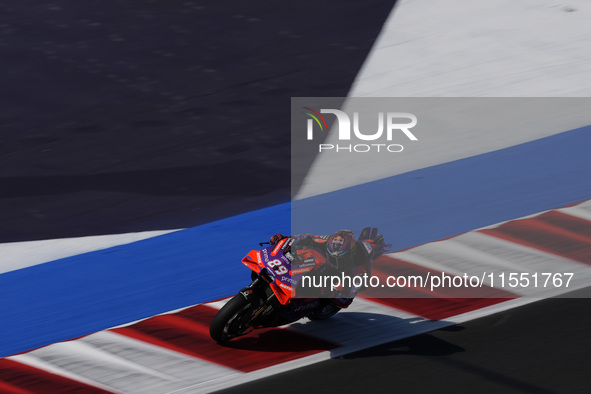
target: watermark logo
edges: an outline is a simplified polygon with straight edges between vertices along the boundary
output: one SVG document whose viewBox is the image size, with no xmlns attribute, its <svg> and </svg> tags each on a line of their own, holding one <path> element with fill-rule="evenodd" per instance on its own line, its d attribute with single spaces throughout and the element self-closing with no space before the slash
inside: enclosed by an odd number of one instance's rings
<svg viewBox="0 0 591 394">
<path fill-rule="evenodd" d="M 335 116 L 336 120 L 337 135 L 339 144 L 319 144 L 319 152 L 331 151 L 336 152 L 356 152 L 360 153 L 371 152 L 402 152 L 404 148 L 401 144 L 392 143 L 395 137 L 404 136 L 413 142 L 419 139 L 410 131 L 417 123 L 417 118 L 414 114 L 403 112 L 377 112 L 377 131 L 360 130 L 360 116 L 358 112 L 353 112 L 353 118 L 352 123 L 350 116 L 343 111 L 335 109 L 321 109 L 317 111 L 308 107 L 303 107 L 307 116 L 307 131 L 306 136 L 308 140 L 314 140 L 314 130 L 318 129 L 322 132 L 328 132 L 328 123 L 322 114 L 330 114 Z M 365 142 L 358 144 L 341 144 L 341 142 L 353 141 Z M 376 143 L 366 143 L 370 141 Z"/>
<path fill-rule="evenodd" d="M 307 112 L 303 112 L 310 117 L 307 123 L 307 139 L 312 141 L 313 137 L 313 130 L 314 126 L 313 121 L 315 121 L 318 125 L 321 131 L 328 131 L 328 126 L 326 121 L 322 115 L 316 111 L 312 109 L 307 107 L 303 107 Z"/>
</svg>

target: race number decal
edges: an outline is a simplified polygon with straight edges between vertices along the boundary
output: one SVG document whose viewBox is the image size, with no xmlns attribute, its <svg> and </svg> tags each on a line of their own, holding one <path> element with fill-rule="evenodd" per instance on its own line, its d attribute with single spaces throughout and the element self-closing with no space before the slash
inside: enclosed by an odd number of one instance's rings
<svg viewBox="0 0 591 394">
<path fill-rule="evenodd" d="M 275 273 L 282 275 L 288 272 L 288 268 L 284 266 L 281 260 L 276 259 L 268 262 L 268 266 L 272 268 Z"/>
</svg>

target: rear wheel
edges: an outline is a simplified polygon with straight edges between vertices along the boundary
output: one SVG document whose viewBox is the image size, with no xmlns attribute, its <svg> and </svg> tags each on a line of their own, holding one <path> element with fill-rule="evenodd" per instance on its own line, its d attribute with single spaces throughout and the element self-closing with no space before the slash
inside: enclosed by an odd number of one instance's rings
<svg viewBox="0 0 591 394">
<path fill-rule="evenodd" d="M 327 303 L 324 299 L 320 301 L 324 301 L 325 305 L 315 312 L 307 316 L 309 320 L 324 320 L 329 318 L 337 313 L 342 309 L 340 307 L 331 303 L 330 300 Z"/>
<path fill-rule="evenodd" d="M 222 344 L 244 334 L 250 327 L 249 322 L 257 310 L 257 306 L 248 301 L 242 294 L 237 294 L 221 308 L 214 318 L 210 326 L 210 336 L 217 342 Z"/>
</svg>

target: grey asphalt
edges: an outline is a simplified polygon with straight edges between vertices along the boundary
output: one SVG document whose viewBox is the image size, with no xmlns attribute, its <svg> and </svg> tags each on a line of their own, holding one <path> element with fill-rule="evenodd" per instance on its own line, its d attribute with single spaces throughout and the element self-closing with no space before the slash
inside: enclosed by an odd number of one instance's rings
<svg viewBox="0 0 591 394">
<path fill-rule="evenodd" d="M 385 392 L 420 393 L 588 393 L 591 386 L 590 366 L 591 338 L 589 331 L 591 324 L 591 287 L 568 295 L 569 298 L 549 299 L 444 329 L 375 347 L 334 359 L 221 391 L 226 394 L 235 393 L 277 392 L 286 393 L 364 393 Z"/>
<path fill-rule="evenodd" d="M 234 0 L 213 2 L 153 0 L 96 0 L 74 1 L 11 0 L 0 2 L 0 242 L 4 242 L 189 227 L 290 200 L 290 99 L 299 96 L 345 96 L 394 4 L 394 0 L 343 1 L 245 2 Z M 305 167 L 312 158 L 300 164 Z"/>
</svg>

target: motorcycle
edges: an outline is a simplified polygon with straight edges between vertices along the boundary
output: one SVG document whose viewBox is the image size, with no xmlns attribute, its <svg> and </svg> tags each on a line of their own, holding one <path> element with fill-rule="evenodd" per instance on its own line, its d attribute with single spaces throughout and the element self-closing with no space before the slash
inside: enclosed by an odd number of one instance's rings
<svg viewBox="0 0 591 394">
<path fill-rule="evenodd" d="M 280 326 L 294 322 L 305 317 L 311 320 L 323 320 L 335 315 L 341 308 L 329 298 L 331 294 L 306 294 L 304 299 L 299 293 L 303 290 L 298 285 L 304 275 L 313 275 L 313 271 L 318 272 L 318 268 L 328 262 L 324 255 L 305 244 L 310 240 L 287 237 L 274 244 L 267 242 L 259 243 L 261 247 L 266 244 L 271 245 L 258 250 L 252 250 L 242 259 L 242 263 L 252 270 L 251 274 L 252 284 L 242 289 L 218 311 L 210 326 L 210 337 L 219 343 L 224 344 L 257 328 Z M 362 236 L 377 236 L 377 229 L 366 228 L 362 232 Z M 313 291 L 325 291 L 317 289 Z M 298 297 L 295 297 L 297 289 Z"/>
</svg>

